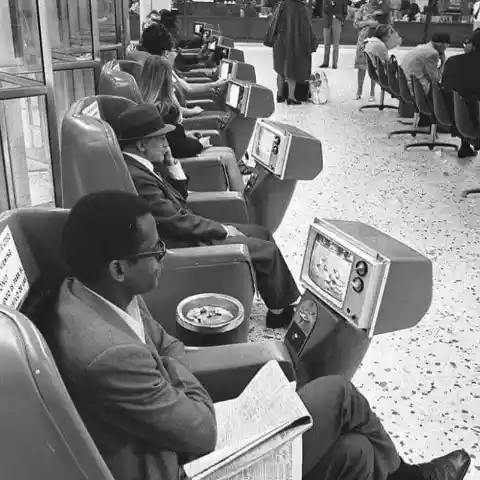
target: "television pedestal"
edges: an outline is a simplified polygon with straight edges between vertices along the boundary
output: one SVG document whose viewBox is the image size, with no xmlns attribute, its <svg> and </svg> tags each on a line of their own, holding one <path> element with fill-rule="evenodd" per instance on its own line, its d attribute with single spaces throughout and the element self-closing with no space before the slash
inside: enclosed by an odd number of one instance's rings
<svg viewBox="0 0 480 480">
<path fill-rule="evenodd" d="M 257 164 L 254 172 L 251 176 L 245 188 L 245 193 L 251 222 L 256 224 L 261 225 L 273 233 L 277 230 L 283 219 L 292 197 L 297 183 L 297 179 L 281 179 Z"/>
<path fill-rule="evenodd" d="M 285 337 L 285 343 L 296 365 L 298 386 L 303 385 L 316 378 L 331 375 L 342 375 L 351 380 L 362 361 L 367 351 L 371 341 L 366 332 L 351 325 L 340 315 L 319 299 L 307 289 L 302 297 L 292 322 Z"/>
</svg>

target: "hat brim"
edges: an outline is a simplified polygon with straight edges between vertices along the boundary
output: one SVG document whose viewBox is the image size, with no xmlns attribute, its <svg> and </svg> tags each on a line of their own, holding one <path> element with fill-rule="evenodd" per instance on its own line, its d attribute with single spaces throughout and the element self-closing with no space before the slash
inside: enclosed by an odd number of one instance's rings
<svg viewBox="0 0 480 480">
<path fill-rule="evenodd" d="M 132 141 L 155 137 L 159 136 L 163 136 L 170 132 L 174 131 L 176 129 L 176 125 L 166 124 L 163 128 L 149 134 L 137 137 L 133 137 L 125 138 L 121 137 L 120 136 L 119 141 L 128 141 L 132 140 Z"/>
</svg>

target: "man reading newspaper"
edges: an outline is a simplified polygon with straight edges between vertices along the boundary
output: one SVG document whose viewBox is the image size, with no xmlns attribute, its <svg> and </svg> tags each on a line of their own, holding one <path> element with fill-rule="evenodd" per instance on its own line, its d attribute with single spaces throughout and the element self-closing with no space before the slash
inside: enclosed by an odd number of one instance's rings
<svg viewBox="0 0 480 480">
<path fill-rule="evenodd" d="M 64 380 L 78 410 L 104 459 L 116 480 L 176 480 L 211 472 L 227 458 L 238 462 L 235 467 L 225 465 L 221 478 L 229 471 L 232 477 L 242 469 L 242 457 L 266 456 L 267 450 L 280 464 L 282 444 L 292 450 L 285 455 L 294 457 L 298 441 L 284 442 L 296 419 L 307 418 L 304 427 L 314 423 L 303 435 L 301 476 L 309 480 L 460 480 L 465 476 L 470 460 L 466 451 L 459 450 L 425 464 L 409 465 L 402 461 L 390 437 L 362 394 L 347 380 L 337 375 L 319 378 L 295 391 L 284 386 L 275 363 L 268 364 L 257 375 L 277 375 L 277 379 L 257 403 L 240 398 L 214 406 L 207 392 L 184 364 L 184 346 L 153 320 L 140 296 L 156 287 L 165 251 L 148 204 L 138 196 L 116 191 L 107 191 L 84 196 L 71 210 L 63 232 L 64 254 L 74 278 L 65 279 L 59 294 L 57 309 L 59 320 L 51 345 Z M 245 415 L 243 431 L 228 428 L 233 405 Z M 285 476 L 264 468 L 257 461 L 256 474 L 273 480 Z M 262 452 L 266 430 L 255 430 L 255 418 L 268 428 L 271 446 Z M 257 376 L 244 393 L 248 396 L 256 389 Z"/>
</svg>

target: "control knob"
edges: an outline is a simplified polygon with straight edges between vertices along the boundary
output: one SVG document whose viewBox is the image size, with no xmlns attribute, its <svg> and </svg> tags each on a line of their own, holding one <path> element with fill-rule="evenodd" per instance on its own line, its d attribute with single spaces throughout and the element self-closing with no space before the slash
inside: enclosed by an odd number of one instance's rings
<svg viewBox="0 0 480 480">
<path fill-rule="evenodd" d="M 356 272 L 360 277 L 364 277 L 366 275 L 368 271 L 368 267 L 366 262 L 364 261 L 358 261 L 356 265 Z"/>
<path fill-rule="evenodd" d="M 364 288 L 364 284 L 363 280 L 359 277 L 357 277 L 352 280 L 352 287 L 355 292 L 358 293 L 362 292 Z"/>
</svg>

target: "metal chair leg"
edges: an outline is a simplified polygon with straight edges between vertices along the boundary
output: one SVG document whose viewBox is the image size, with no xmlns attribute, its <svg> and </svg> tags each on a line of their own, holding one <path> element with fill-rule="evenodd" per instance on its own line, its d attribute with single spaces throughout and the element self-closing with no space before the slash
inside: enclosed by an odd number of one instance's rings
<svg viewBox="0 0 480 480">
<path fill-rule="evenodd" d="M 471 195 L 476 194 L 480 194 L 480 188 L 472 188 L 474 189 L 469 189 L 465 190 L 461 193 L 461 197 L 466 198 Z"/>
<path fill-rule="evenodd" d="M 400 130 L 392 131 L 388 133 L 388 138 L 391 138 L 391 136 L 396 135 L 410 134 L 412 137 L 416 137 L 417 134 L 426 134 L 426 135 L 430 134 L 430 127 L 418 127 L 419 117 L 418 112 L 415 112 L 412 123 L 408 123 L 400 122 L 406 124 L 410 125 L 414 128 L 408 129 L 404 129 Z"/>
<path fill-rule="evenodd" d="M 388 105 L 384 103 L 385 96 L 385 92 L 382 88 L 380 95 L 380 102 L 377 104 L 369 104 L 359 107 L 359 111 L 362 111 L 368 109 L 379 109 L 377 110 L 382 111 L 385 109 L 391 109 L 398 110 L 398 106 Z"/>
<path fill-rule="evenodd" d="M 458 151 L 458 146 L 454 144 L 450 143 L 442 142 L 436 142 L 437 136 L 437 124 L 432 124 L 430 131 L 430 140 L 421 142 L 411 143 L 404 146 L 404 150 L 408 150 L 409 148 L 420 147 L 428 147 L 431 152 L 434 148 L 439 147 L 453 148 L 456 151 Z"/>
</svg>

